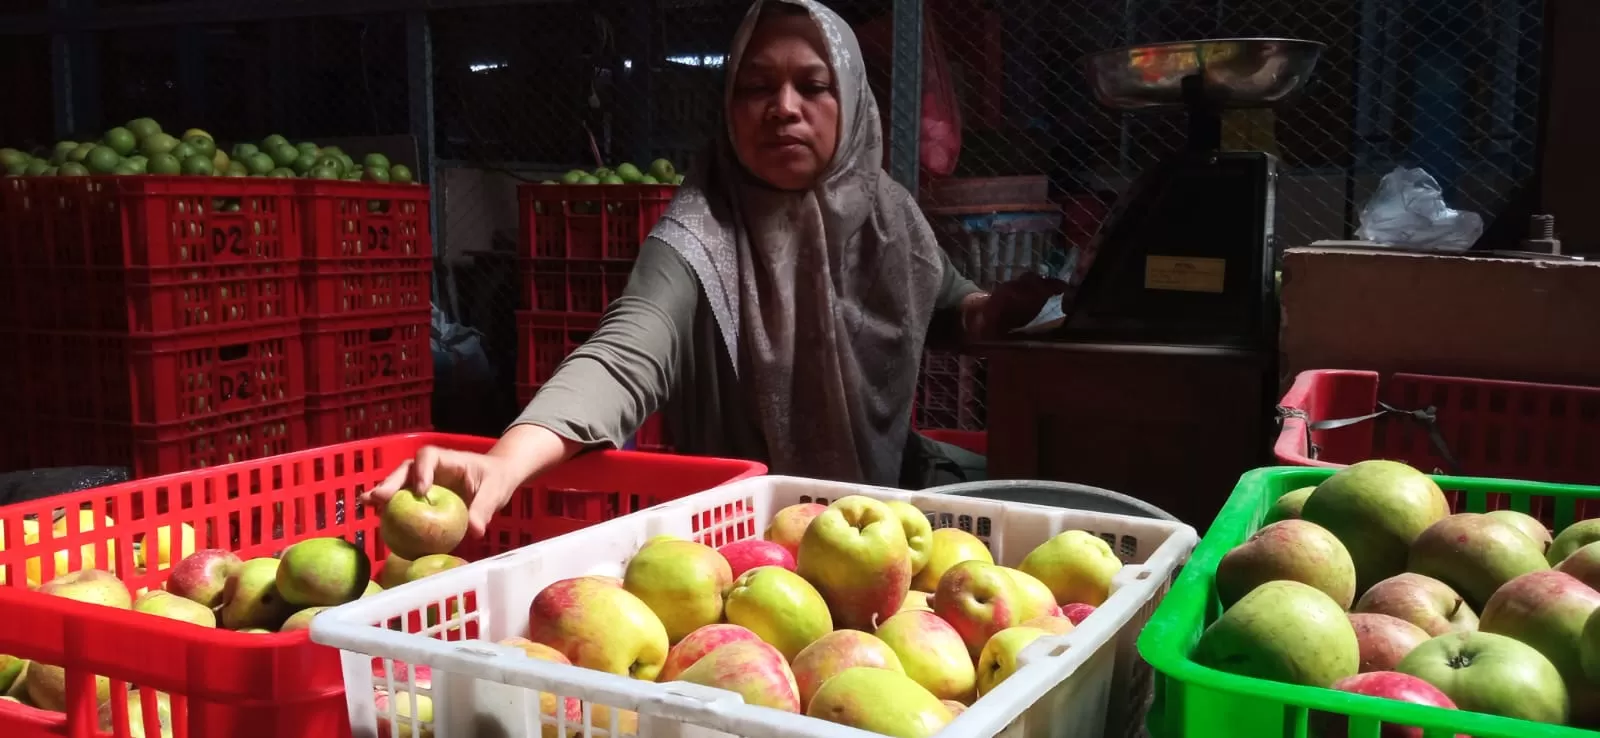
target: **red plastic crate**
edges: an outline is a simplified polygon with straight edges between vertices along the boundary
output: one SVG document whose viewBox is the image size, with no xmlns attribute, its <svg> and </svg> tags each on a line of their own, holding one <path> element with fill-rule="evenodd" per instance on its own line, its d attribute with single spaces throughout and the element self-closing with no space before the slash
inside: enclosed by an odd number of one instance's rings
<svg viewBox="0 0 1600 738">
<path fill-rule="evenodd" d="M 308 396 L 306 418 L 310 446 L 319 446 L 409 432 L 431 431 L 432 380 L 425 380 L 337 394 Z"/>
<path fill-rule="evenodd" d="M 163 424 L 208 418 L 215 415 L 300 399 L 304 394 L 304 362 L 297 321 L 159 337 L 135 336 L 113 333 L 24 333 L 19 360 L 26 366 L 28 409 L 39 416 L 118 423 Z"/>
<path fill-rule="evenodd" d="M 559 259 L 521 260 L 519 267 L 523 285 L 519 309 L 547 313 L 601 315 L 625 291 L 634 263 L 629 261 L 566 260 Z"/>
<path fill-rule="evenodd" d="M 0 630 L 0 652 L 63 666 L 67 672 L 69 703 L 66 715 L 16 705 L 0 706 L 0 734 L 9 738 L 90 737 L 98 723 L 91 673 L 112 679 L 114 702 L 131 683 L 171 695 L 173 735 L 273 738 L 350 735 L 338 650 L 313 644 L 306 633 L 252 635 L 188 625 L 166 619 L 52 597 L 29 591 L 22 573 L 26 559 L 38 558 L 44 581 L 58 575 L 54 552 L 66 551 L 67 569 L 80 568 L 85 546 L 102 562 L 114 557 L 113 571 L 133 590 L 162 586 L 169 570 L 156 566 L 142 571 L 134 565 L 133 542 L 185 525 L 196 531 L 196 546 L 231 548 L 243 558 L 270 556 L 297 541 L 319 536 L 341 536 L 358 544 L 378 563 L 388 554 L 376 532 L 377 518 L 354 500 L 425 444 L 484 453 L 493 439 L 435 434 L 412 434 L 367 440 L 193 472 L 131 482 L 0 508 L 0 521 L 7 541 L 23 541 L 23 518 L 52 519 L 56 512 L 87 507 L 94 520 L 112 519 L 115 524 L 84 533 L 71 515 L 61 536 L 47 529 L 37 543 L 11 546 L 0 553 L 11 586 L 0 585 L 0 611 L 7 613 L 7 627 Z M 610 451 L 580 455 L 521 490 L 494 520 L 485 539 L 465 541 L 456 553 L 473 561 L 765 471 L 753 462 Z M 118 716 L 118 734 L 125 735 L 127 716 Z"/>
<path fill-rule="evenodd" d="M 304 217 L 305 257 L 314 260 L 356 260 L 350 263 L 360 265 L 376 259 L 432 258 L 432 248 L 429 215 L 430 190 L 425 186 L 308 179 L 293 180 Z"/>
<path fill-rule="evenodd" d="M 378 314 L 328 318 L 308 318 L 303 321 L 303 335 L 306 343 L 307 393 L 322 395 L 354 391 L 433 378 L 433 359 L 430 346 L 431 305 L 421 309 Z"/>
<path fill-rule="evenodd" d="M 519 311 L 516 316 L 518 339 L 518 382 L 524 385 L 540 385 L 549 379 L 567 356 L 592 335 L 599 325 L 599 318 L 591 316 L 531 313 Z"/>
<path fill-rule="evenodd" d="M 671 444 L 661 412 L 649 416 L 635 433 L 631 447 L 632 450 L 656 453 L 676 453 L 676 448 Z M 540 386 L 516 383 L 516 393 L 519 407 L 526 407 L 538 390 Z"/>
<path fill-rule="evenodd" d="M 432 258 L 424 256 L 415 258 L 312 260 L 306 262 L 304 268 L 301 314 L 308 317 L 323 317 L 424 308 L 431 308 Z"/>
<path fill-rule="evenodd" d="M 1593 451 L 1600 446 L 1600 388 L 1396 373 L 1382 381 L 1376 371 L 1318 370 L 1302 372 L 1280 403 L 1283 425 L 1274 450 L 1278 461 L 1284 465 L 1337 467 L 1372 458 L 1401 460 L 1426 472 L 1585 485 L 1600 485 L 1600 459 Z M 1460 467 L 1454 469 L 1436 449 L 1425 425 L 1411 417 L 1393 414 L 1340 427 L 1308 431 L 1308 423 L 1357 418 L 1379 411 L 1379 401 L 1406 413 L 1435 407 L 1439 436 Z M 1600 515 L 1600 504 L 1580 502 L 1579 519 Z M 1535 501 L 1532 513 L 1549 524 L 1552 511 Z M 1490 496 L 1487 509 L 1502 509 L 1509 503 L 1504 496 Z"/>
<path fill-rule="evenodd" d="M 68 267 L 167 267 L 232 264 L 300 259 L 301 234 L 293 180 L 172 176 L 6 177 L 3 189 L 6 237 L 0 237 L 0 247 L 10 252 L 0 257 L 0 265 Z"/>
<path fill-rule="evenodd" d="M 972 431 L 981 431 L 987 427 L 984 377 L 985 365 L 981 358 L 943 351 L 929 350 L 924 352 L 922 363 L 919 368 L 917 395 L 912 423 L 918 428 Z"/>
<path fill-rule="evenodd" d="M 602 259 L 632 260 L 637 257 L 640 246 L 675 196 L 677 187 L 666 185 L 563 185 L 523 184 L 518 186 L 521 236 L 521 256 L 525 258 Z"/>
<path fill-rule="evenodd" d="M 297 261 L 280 261 L 245 264 L 188 266 L 172 268 L 149 268 L 17 267 L 13 273 L 17 304 L 12 325 L 29 331 L 105 331 L 139 335 L 170 334 L 223 328 L 238 329 L 298 316 L 296 294 L 299 270 Z"/>
<path fill-rule="evenodd" d="M 85 465 L 121 466 L 129 468 L 136 477 L 148 477 L 281 454 L 306 448 L 305 400 L 299 399 L 194 420 L 156 425 L 117 423 L 80 419 L 33 418 L 12 443 L 25 449 L 25 468 Z"/>
</svg>

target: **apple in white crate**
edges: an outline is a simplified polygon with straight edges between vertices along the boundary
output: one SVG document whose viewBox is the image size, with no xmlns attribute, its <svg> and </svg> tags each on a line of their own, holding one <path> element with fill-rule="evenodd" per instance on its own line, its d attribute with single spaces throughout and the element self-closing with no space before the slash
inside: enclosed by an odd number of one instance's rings
<svg viewBox="0 0 1600 738">
<path fill-rule="evenodd" d="M 1462 710 L 1555 724 L 1565 723 L 1569 713 L 1569 698 L 1560 674 L 1551 662 L 1532 647 L 1506 636 L 1482 632 L 1461 632 L 1437 636 L 1412 650 L 1397 667 L 1397 671 L 1421 678 L 1444 692 Z"/>
<path fill-rule="evenodd" d="M 685 540 L 667 540 L 648 545 L 639 551 L 629 561 L 624 572 L 624 588 L 646 603 L 665 626 L 670 642 L 676 642 L 700 627 L 716 623 L 722 619 L 725 595 L 731 587 L 733 579 L 728 561 L 714 549 L 699 543 Z"/>
<path fill-rule="evenodd" d="M 909 503 L 901 501 L 891 501 L 886 503 L 890 510 L 900 519 L 910 552 L 911 570 L 914 576 L 927 566 L 934 544 L 931 525 L 925 513 Z"/>
<path fill-rule="evenodd" d="M 698 629 L 671 647 L 656 681 L 661 682 L 675 681 L 680 673 L 712 651 L 722 646 L 741 641 L 761 641 L 760 637 L 752 631 L 742 626 L 731 624 L 711 624 Z"/>
<path fill-rule="evenodd" d="M 792 552 L 775 542 L 759 539 L 747 539 L 725 545 L 717 550 L 729 563 L 731 576 L 736 579 L 746 571 L 763 566 L 777 566 L 792 571 L 797 567 Z"/>
<path fill-rule="evenodd" d="M 1032 550 L 1023 560 L 1017 569 L 1040 580 L 1051 590 L 1057 603 L 1083 603 L 1099 607 L 1109 596 L 1112 580 L 1122 566 L 1122 562 L 1104 540 L 1087 531 L 1069 530 L 1052 537 Z"/>
<path fill-rule="evenodd" d="M 777 543 L 790 551 L 791 555 L 797 555 L 799 546 L 808 527 L 815 518 L 827 509 L 827 506 L 809 502 L 788 506 L 778 511 L 764 535 L 765 539 Z"/>
<path fill-rule="evenodd" d="M 578 577 L 558 581 L 542 589 L 530 605 L 528 638 L 553 647 L 578 666 L 646 680 L 654 680 L 670 648 L 665 627 L 648 605 L 609 578 Z"/>
<path fill-rule="evenodd" d="M 746 703 L 794 713 L 800 712 L 800 698 L 794 675 L 782 654 L 769 644 L 757 641 L 739 641 L 719 647 L 697 661 L 678 675 L 678 680 L 732 691 L 741 695 Z"/>
<path fill-rule="evenodd" d="M 1075 625 L 1081 624 L 1084 620 L 1094 613 L 1097 607 L 1084 603 L 1069 603 L 1061 606 L 1062 616 L 1067 618 Z"/>
<path fill-rule="evenodd" d="M 977 691 L 979 698 L 991 692 L 1021 667 L 1020 653 L 1035 641 L 1051 634 L 1043 629 L 1023 626 L 1004 629 L 991 637 L 981 652 L 977 666 Z"/>
<path fill-rule="evenodd" d="M 949 708 L 931 693 L 905 675 L 887 670 L 856 666 L 829 679 L 815 695 L 806 714 L 824 720 L 896 738 L 929 738 L 944 728 L 954 717 Z"/>
<path fill-rule="evenodd" d="M 858 667 L 878 668 L 904 673 L 904 669 L 895 651 L 877 637 L 860 631 L 845 629 L 827 634 L 802 650 L 793 661 L 791 665 L 799 691 L 802 712 L 808 706 L 813 696 L 825 681 L 849 668 Z"/>
<path fill-rule="evenodd" d="M 941 699 L 969 703 L 975 699 L 976 674 L 974 661 L 960 634 L 948 622 L 929 611 L 903 611 L 886 620 L 877 630 L 876 636 L 895 651 L 907 676 Z"/>
<path fill-rule="evenodd" d="M 797 553 L 797 573 L 815 586 L 826 602 L 837 627 L 870 631 L 898 610 L 911 586 L 911 551 L 907 542 L 902 521 L 885 503 L 862 495 L 851 495 L 835 501 L 808 526 Z"/>
<path fill-rule="evenodd" d="M 963 561 L 976 560 L 986 563 L 994 563 L 991 553 L 981 539 L 968 532 L 955 528 L 941 528 L 933 530 L 931 538 L 931 549 L 927 564 L 913 576 L 913 589 L 931 593 L 937 588 L 939 581 L 948 570 Z"/>
<path fill-rule="evenodd" d="M 1025 609 L 1024 597 L 1019 591 L 1015 579 L 1002 567 L 977 561 L 965 561 L 947 571 L 930 601 L 935 614 L 949 623 L 961 636 L 973 660 L 977 659 L 983 647 L 994 634 L 1024 621 L 1019 616 Z"/>
<path fill-rule="evenodd" d="M 806 580 L 796 573 L 777 567 L 761 567 L 746 572 L 735 581 L 726 599 L 725 618 L 730 623 L 747 628 L 757 634 L 761 640 L 776 646 L 786 659 L 792 658 L 807 646 L 834 629 L 834 622 L 829 609 L 821 594 Z"/>
</svg>

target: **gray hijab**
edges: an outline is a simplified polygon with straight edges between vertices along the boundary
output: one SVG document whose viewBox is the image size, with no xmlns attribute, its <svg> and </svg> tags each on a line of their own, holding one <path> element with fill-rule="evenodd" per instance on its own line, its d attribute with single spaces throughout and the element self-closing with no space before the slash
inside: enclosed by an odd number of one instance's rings
<svg viewBox="0 0 1600 738">
<path fill-rule="evenodd" d="M 709 303 L 736 374 L 763 433 L 771 472 L 891 486 L 897 485 L 908 434 L 918 366 L 942 274 L 935 236 L 910 195 L 882 171 L 882 128 L 855 35 L 836 13 L 813 0 L 756 0 L 736 35 L 726 67 L 731 83 L 766 2 L 786 2 L 804 8 L 817 23 L 826 46 L 841 111 L 837 153 L 820 181 L 808 192 L 779 192 L 754 182 L 732 154 L 731 129 L 725 125 L 704 166 L 691 173 L 652 235 L 674 248 L 692 268 Z"/>
</svg>

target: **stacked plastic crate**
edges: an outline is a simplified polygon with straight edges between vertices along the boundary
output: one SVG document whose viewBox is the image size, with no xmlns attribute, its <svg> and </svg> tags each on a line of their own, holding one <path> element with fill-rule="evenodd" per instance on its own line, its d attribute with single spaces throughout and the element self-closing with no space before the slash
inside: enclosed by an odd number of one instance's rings
<svg viewBox="0 0 1600 738">
<path fill-rule="evenodd" d="M 526 184 L 519 186 L 520 236 L 519 267 L 522 287 L 516 320 L 518 337 L 517 395 L 524 405 L 553 374 L 562 361 L 594 332 L 606 307 L 624 291 L 640 246 L 672 200 L 677 187 L 662 185 L 564 185 Z M 670 450 L 658 416 L 652 416 L 636 434 L 635 447 L 641 450 Z"/>
<path fill-rule="evenodd" d="M 298 183 L 305 240 L 301 308 L 306 378 L 306 416 L 309 444 L 319 446 L 431 428 L 433 361 L 430 345 L 432 256 L 428 188 L 411 185 L 305 180 Z"/>
<path fill-rule="evenodd" d="M 292 181 L 187 177 L 13 177 L 0 180 L 0 327 L 8 358 L 0 364 L 0 395 L 8 416 L 0 431 L 1 465 L 11 469 L 84 464 L 127 466 L 141 477 L 282 453 L 305 445 L 305 381 L 297 291 L 302 241 Z"/>
</svg>

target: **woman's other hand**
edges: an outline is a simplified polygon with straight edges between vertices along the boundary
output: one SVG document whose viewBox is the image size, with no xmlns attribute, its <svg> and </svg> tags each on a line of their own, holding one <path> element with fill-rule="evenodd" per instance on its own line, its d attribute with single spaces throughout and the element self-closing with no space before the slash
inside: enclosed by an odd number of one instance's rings
<svg viewBox="0 0 1600 738">
<path fill-rule="evenodd" d="M 469 535 L 481 539 L 495 514 L 504 507 L 522 484 L 574 455 L 581 447 L 540 426 L 521 425 L 511 428 L 487 454 L 426 446 L 419 449 L 415 457 L 402 463 L 380 484 L 362 496 L 362 502 L 380 508 L 402 490 L 419 491 L 437 485 L 450 489 L 463 497 L 469 505 Z"/>
<path fill-rule="evenodd" d="M 1064 281 L 1042 277 L 1035 273 L 1029 272 L 1016 279 L 1001 283 L 988 293 L 979 293 L 969 296 L 963 305 L 966 333 L 971 341 L 993 340 L 1004 336 L 1011 331 L 1025 325 L 1035 317 L 1051 297 L 1067 292 L 1070 288 Z"/>
</svg>

